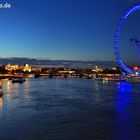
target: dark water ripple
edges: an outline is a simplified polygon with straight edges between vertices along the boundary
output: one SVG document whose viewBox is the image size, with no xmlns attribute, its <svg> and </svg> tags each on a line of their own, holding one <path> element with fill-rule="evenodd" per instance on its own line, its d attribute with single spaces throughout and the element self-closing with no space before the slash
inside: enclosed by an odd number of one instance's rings
<svg viewBox="0 0 140 140">
<path fill-rule="evenodd" d="M 103 83 L 102 81 L 98 81 L 83 79 L 63 79 L 59 78 L 53 79 L 41 78 L 39 79 L 28 79 L 25 83 L 21 84 L 13 84 L 9 81 L 5 81 L 3 85 L 4 96 L 0 101 L 1 105 L 0 112 L 0 140 L 58 140 L 125 140 L 123 139 L 132 140 L 140 140 L 140 135 L 139 133 L 140 129 L 140 84 L 132 84 L 125 82 L 118 83 L 114 82 Z"/>
</svg>

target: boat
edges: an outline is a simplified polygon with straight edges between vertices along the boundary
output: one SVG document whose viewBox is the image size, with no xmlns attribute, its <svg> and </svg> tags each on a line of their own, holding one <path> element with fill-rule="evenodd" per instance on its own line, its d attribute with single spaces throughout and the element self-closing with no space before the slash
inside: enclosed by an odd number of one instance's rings
<svg viewBox="0 0 140 140">
<path fill-rule="evenodd" d="M 128 79 L 125 77 L 115 76 L 113 77 L 103 77 L 103 82 L 114 81 L 118 82 L 122 81 L 126 81 Z"/>
<path fill-rule="evenodd" d="M 103 78 L 105 77 L 101 76 L 97 76 L 93 79 L 100 81 L 103 81 Z"/>
<path fill-rule="evenodd" d="M 12 83 L 22 83 L 26 80 L 24 78 L 20 77 L 18 78 L 14 78 L 12 79 Z"/>
<path fill-rule="evenodd" d="M 116 77 L 113 77 L 109 78 L 109 81 L 115 81 L 119 82 L 122 81 L 126 81 L 127 80 L 126 77 L 114 76 Z"/>
<path fill-rule="evenodd" d="M 104 77 L 103 80 L 103 82 L 108 82 L 109 80 L 109 78 L 108 77 Z"/>
<path fill-rule="evenodd" d="M 93 79 L 92 75 L 88 75 L 87 74 L 86 79 Z"/>
<path fill-rule="evenodd" d="M 127 79 L 127 82 L 136 83 L 140 83 L 140 77 L 134 77 L 136 76 L 132 77 L 128 77 Z"/>
</svg>

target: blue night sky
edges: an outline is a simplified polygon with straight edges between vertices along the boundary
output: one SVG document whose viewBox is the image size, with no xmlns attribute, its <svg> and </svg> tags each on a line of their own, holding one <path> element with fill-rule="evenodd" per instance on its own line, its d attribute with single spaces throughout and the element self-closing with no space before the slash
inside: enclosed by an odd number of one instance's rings
<svg viewBox="0 0 140 140">
<path fill-rule="evenodd" d="M 5 0 L 1 0 L 1 4 L 7 2 L 12 4 L 12 9 L 0 9 L 0 20 L 1 18 L 0 27 L 0 57 L 17 57 L 46 58 L 58 60 L 62 59 L 69 60 L 111 60 L 115 61 L 114 50 L 114 39 L 115 29 L 121 17 L 128 8 L 132 6 L 133 0 Z M 136 25 L 137 19 L 138 18 L 134 17 L 135 21 L 129 19 L 129 23 L 128 27 Z M 124 58 L 128 58 L 127 56 L 129 53 L 128 49 L 121 48 Z M 127 27 L 124 30 L 124 37 L 125 35 L 129 38 L 125 30 Z M 123 40 L 127 40 L 125 36 Z M 136 16 L 140 16 L 140 14 L 136 15 Z M 126 43 L 124 42 L 122 46 Z"/>
</svg>

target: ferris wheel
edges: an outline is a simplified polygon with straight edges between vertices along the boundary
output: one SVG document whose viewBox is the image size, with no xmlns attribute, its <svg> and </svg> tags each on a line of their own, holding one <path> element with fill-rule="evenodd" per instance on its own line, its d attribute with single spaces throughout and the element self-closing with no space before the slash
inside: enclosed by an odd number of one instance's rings
<svg viewBox="0 0 140 140">
<path fill-rule="evenodd" d="M 126 66 L 121 58 L 119 50 L 120 44 L 120 34 L 123 26 L 129 16 L 133 13 L 139 10 L 140 10 L 140 3 L 139 5 L 135 5 L 128 9 L 125 13 L 120 20 L 120 21 L 116 29 L 115 36 L 114 47 L 114 51 L 116 58 L 117 62 L 122 69 L 126 72 L 130 74 L 137 72 L 139 72 L 140 74 L 140 69 L 134 70 L 136 69 L 131 68 Z M 136 39 L 131 39 L 132 42 L 135 42 L 135 44 L 140 44 L 140 40 Z"/>
</svg>

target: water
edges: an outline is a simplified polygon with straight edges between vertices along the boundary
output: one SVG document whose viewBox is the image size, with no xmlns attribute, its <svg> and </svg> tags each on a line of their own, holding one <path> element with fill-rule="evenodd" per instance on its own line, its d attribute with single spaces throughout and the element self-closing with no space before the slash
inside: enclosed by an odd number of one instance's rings
<svg viewBox="0 0 140 140">
<path fill-rule="evenodd" d="M 13 84 L 9 81 L 5 81 L 3 84 L 3 88 L 4 94 L 0 101 L 0 140 L 58 140 L 126 140 L 139 140 L 140 138 L 140 84 L 132 84 L 125 82 L 118 83 L 116 82 L 110 82 L 104 83 L 101 81 L 97 81 L 86 79 L 71 78 L 67 79 L 59 78 L 54 79 L 40 78 L 38 79 L 28 79 L 22 84 Z"/>
</svg>

